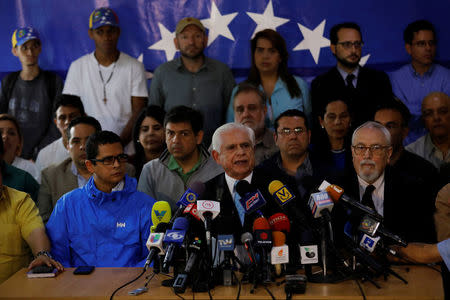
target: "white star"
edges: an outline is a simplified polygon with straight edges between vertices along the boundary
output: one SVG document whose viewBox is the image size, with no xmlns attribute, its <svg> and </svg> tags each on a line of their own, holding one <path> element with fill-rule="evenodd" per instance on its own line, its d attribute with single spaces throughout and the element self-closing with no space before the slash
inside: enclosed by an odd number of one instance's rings
<svg viewBox="0 0 450 300">
<path fill-rule="evenodd" d="M 221 35 L 235 42 L 235 40 L 231 32 L 228 27 L 229 23 L 233 20 L 238 13 L 237 12 L 225 15 L 221 15 L 221 14 L 213 0 L 212 2 L 211 11 L 209 19 L 205 19 L 201 20 L 202 24 L 209 29 L 208 38 L 208 46 L 213 43 L 216 38 Z"/>
<path fill-rule="evenodd" d="M 289 19 L 283 18 L 278 17 L 274 16 L 273 6 L 272 4 L 272 0 L 269 0 L 269 2 L 263 14 L 259 14 L 250 12 L 247 12 L 248 15 L 257 25 L 253 33 L 252 38 L 254 37 L 256 33 L 262 30 L 269 28 L 274 30 L 278 27 L 290 21 Z"/>
<path fill-rule="evenodd" d="M 299 43 L 293 50 L 295 51 L 302 50 L 309 50 L 316 64 L 318 64 L 320 52 L 321 47 L 326 47 L 330 45 L 330 41 L 323 36 L 326 20 L 324 20 L 312 31 L 304 26 L 298 23 L 299 28 L 302 33 L 304 40 Z"/>
<path fill-rule="evenodd" d="M 146 71 L 145 72 L 146 78 L 149 79 L 153 77 L 153 73 Z M 141 53 L 137 59 L 139 62 L 143 63 L 143 53 Z"/>
<path fill-rule="evenodd" d="M 369 58 L 371 55 L 369 54 L 365 56 L 360 59 L 359 65 L 363 67 L 367 62 Z"/>
<path fill-rule="evenodd" d="M 165 26 L 160 23 L 158 23 L 159 28 L 161 36 L 161 40 L 147 48 L 149 49 L 154 50 L 161 50 L 165 51 L 167 61 L 172 60 L 174 57 L 176 52 L 178 51 L 175 46 L 174 42 L 175 34 L 174 32 L 170 32 Z"/>
</svg>

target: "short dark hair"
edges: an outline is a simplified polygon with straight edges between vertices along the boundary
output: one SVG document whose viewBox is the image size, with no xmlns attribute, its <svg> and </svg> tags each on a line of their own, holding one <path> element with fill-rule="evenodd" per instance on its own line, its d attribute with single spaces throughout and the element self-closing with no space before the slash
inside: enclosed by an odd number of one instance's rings
<svg viewBox="0 0 450 300">
<path fill-rule="evenodd" d="M 85 114 L 84 106 L 81 100 L 81 98 L 75 95 L 64 94 L 60 94 L 62 95 L 57 96 L 55 103 L 53 107 L 54 116 L 56 117 L 56 112 L 58 108 L 62 106 L 66 106 L 76 108 L 79 110 L 81 115 L 84 116 Z"/>
<path fill-rule="evenodd" d="M 432 23 L 426 20 L 417 20 L 407 25 L 406 29 L 404 30 L 403 37 L 405 43 L 408 44 L 412 44 L 412 42 L 414 38 L 414 33 L 416 33 L 420 31 L 421 30 L 429 30 L 433 32 L 434 39 L 436 40 L 436 32 L 434 27 Z"/>
<path fill-rule="evenodd" d="M 338 101 L 341 101 L 347 105 L 347 110 L 350 115 L 352 115 L 352 111 L 348 101 L 347 97 L 340 95 L 339 94 L 339 93 L 332 95 L 330 92 L 330 95 L 325 97 L 323 102 L 321 106 L 319 107 L 318 112 L 319 113 L 318 116 L 319 116 L 323 119 L 324 119 L 327 107 L 330 103 Z"/>
<path fill-rule="evenodd" d="M 333 26 L 330 31 L 330 43 L 334 45 L 336 45 L 338 42 L 338 34 L 339 30 L 344 28 L 353 29 L 358 31 L 361 37 L 361 42 L 362 40 L 362 34 L 359 25 L 353 22 L 343 22 L 345 23 L 340 23 Z"/>
<path fill-rule="evenodd" d="M 23 137 L 21 129 L 17 120 L 14 116 L 10 115 L 5 113 L 6 114 L 0 114 L 0 121 L 9 121 L 13 123 L 16 128 L 17 131 L 21 142 L 23 143 Z"/>
<path fill-rule="evenodd" d="M 305 126 L 307 130 L 309 130 L 306 116 L 304 112 L 297 109 L 289 109 L 280 114 L 275 120 L 274 122 L 274 126 L 275 132 L 277 132 L 279 125 L 279 120 L 284 117 L 300 117 L 304 119 Z"/>
<path fill-rule="evenodd" d="M 186 106 L 176 106 L 169 111 L 166 115 L 164 121 L 164 127 L 166 127 L 167 123 L 177 123 L 186 122 L 190 123 L 193 131 L 196 136 L 199 131 L 203 129 L 203 118 L 202 114 L 198 111 Z"/>
<path fill-rule="evenodd" d="M 73 127 L 79 124 L 85 124 L 90 125 L 95 128 L 95 131 L 98 132 L 102 130 L 100 123 L 94 118 L 90 116 L 81 116 L 74 119 L 70 122 L 66 131 L 66 135 L 68 140 L 70 140 L 71 136 L 70 131 Z"/>
<path fill-rule="evenodd" d="M 113 132 L 109 131 L 100 131 L 91 135 L 88 139 L 86 143 L 86 152 L 87 160 L 92 160 L 96 158 L 98 154 L 99 147 L 100 145 L 120 143 L 123 148 L 123 144 L 119 136 Z"/>
<path fill-rule="evenodd" d="M 260 97 L 262 106 L 263 105 L 266 105 L 266 100 L 267 98 L 264 92 L 254 85 L 248 82 L 245 82 L 245 81 L 238 84 L 236 93 L 234 94 L 233 103 L 233 109 L 234 107 L 234 101 L 237 96 L 242 93 L 254 92 L 255 93 Z"/>
<path fill-rule="evenodd" d="M 411 114 L 410 111 L 406 105 L 398 98 L 393 96 L 392 98 L 379 104 L 376 108 L 374 115 L 379 111 L 384 109 L 388 110 L 392 110 L 396 111 L 400 113 L 402 117 L 402 125 L 403 127 L 407 127 L 411 118 Z"/>
</svg>

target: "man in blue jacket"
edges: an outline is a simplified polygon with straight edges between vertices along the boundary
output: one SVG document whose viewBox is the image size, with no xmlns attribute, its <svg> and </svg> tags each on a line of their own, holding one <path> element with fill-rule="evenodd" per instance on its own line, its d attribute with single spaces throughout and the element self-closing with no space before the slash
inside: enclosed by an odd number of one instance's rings
<svg viewBox="0 0 450 300">
<path fill-rule="evenodd" d="M 47 232 L 52 244 L 52 255 L 66 267 L 74 267 L 86 265 L 101 267 L 134 267 L 143 266 L 148 252 L 145 243 L 150 232 L 151 220 L 151 210 L 155 200 L 145 194 L 136 190 L 136 180 L 125 175 L 125 167 L 128 157 L 124 152 L 121 140 L 116 134 L 108 131 L 101 131 L 90 136 L 86 145 L 86 167 L 93 175 L 85 186 L 74 190 L 64 195 L 57 203 L 47 225 Z"/>
</svg>

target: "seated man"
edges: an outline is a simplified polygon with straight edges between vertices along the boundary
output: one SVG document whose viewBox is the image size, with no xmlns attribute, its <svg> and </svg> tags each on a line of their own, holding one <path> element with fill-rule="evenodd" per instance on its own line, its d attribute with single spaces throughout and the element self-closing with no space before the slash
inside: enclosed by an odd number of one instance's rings
<svg viewBox="0 0 450 300">
<path fill-rule="evenodd" d="M 265 126 L 265 117 L 267 112 L 266 97 L 263 92 L 253 85 L 246 83 L 240 83 L 234 97 L 233 103 L 234 117 L 234 122 L 240 123 L 252 129 L 255 133 L 256 144 L 255 147 L 255 165 L 257 165 L 274 154 L 279 149 L 275 143 L 272 131 Z"/>
<path fill-rule="evenodd" d="M 207 149 L 202 143 L 203 135 L 203 118 L 200 112 L 184 106 L 178 106 L 170 110 L 166 115 L 164 122 L 167 148 L 161 155 L 159 159 L 150 160 L 143 168 L 139 181 L 138 189 L 143 192 L 160 201 L 166 201 L 170 203 L 173 211 L 176 209 L 176 203 L 190 184 L 196 182 L 205 182 L 223 172 L 223 169 L 214 162 Z"/>
<path fill-rule="evenodd" d="M 432 92 L 423 99 L 422 106 L 422 118 L 428 133 L 412 143 L 406 146 L 406 149 L 424 158 L 432 163 L 438 170 L 446 164 L 450 163 L 450 96 L 441 92 Z"/>
<path fill-rule="evenodd" d="M 90 135 L 101 131 L 101 125 L 96 119 L 92 117 L 85 116 L 77 118 L 70 122 L 67 128 L 66 133 L 68 140 L 68 148 L 70 156 L 58 165 L 51 166 L 43 170 L 42 175 L 42 182 L 39 191 L 37 206 L 44 222 L 47 222 L 57 201 L 65 194 L 77 188 L 83 187 L 92 175 L 87 169 L 85 164 L 86 156 L 86 142 Z"/>
<path fill-rule="evenodd" d="M 347 180 L 344 189 L 349 196 L 359 200 L 365 205 L 371 207 L 384 217 L 383 224 L 390 231 L 401 236 L 408 242 L 436 242 L 433 218 L 434 202 L 423 200 L 432 197 L 427 192 L 416 188 L 417 182 L 413 176 L 407 177 L 393 171 L 389 165 L 392 149 L 391 137 L 389 132 L 383 125 L 369 120 L 354 131 L 352 138 L 352 153 L 355 172 Z M 347 218 L 343 214 L 338 217 Z M 337 232 L 344 232 L 337 228 Z"/>
<path fill-rule="evenodd" d="M 0 167 L 0 225 L 2 229 L 0 232 L 0 284 L 20 269 L 28 265 L 28 269 L 41 265 L 53 266 L 62 271 L 63 267 L 49 255 L 50 247 L 50 243 L 48 238 L 37 208 L 29 195 L 25 193 L 6 186 L 2 184 L 2 178 L 4 174 L 4 167 Z M 35 258 L 30 264 L 30 248 Z M 0 152 L 3 152 L 3 143 L 0 138 Z"/>
<path fill-rule="evenodd" d="M 136 190 L 136 180 L 125 175 L 125 164 L 128 159 L 119 136 L 109 131 L 101 131 L 90 136 L 86 145 L 86 166 L 89 172 L 93 174 L 86 185 L 64 195 L 57 203 L 47 225 L 47 232 L 52 244 L 52 253 L 64 266 L 71 267 L 90 265 L 100 267 L 134 267 L 143 266 L 148 252 L 145 244 L 150 232 L 151 221 L 150 214 L 155 200 Z"/>
<path fill-rule="evenodd" d="M 61 138 L 58 139 L 39 151 L 36 161 L 36 165 L 40 172 L 49 166 L 58 164 L 69 157 L 67 148 L 68 140 L 66 134 L 67 128 L 72 119 L 85 115 L 84 108 L 80 98 L 78 96 L 62 94 L 58 97 L 54 106 L 54 122 L 56 126 L 61 134 Z"/>
</svg>

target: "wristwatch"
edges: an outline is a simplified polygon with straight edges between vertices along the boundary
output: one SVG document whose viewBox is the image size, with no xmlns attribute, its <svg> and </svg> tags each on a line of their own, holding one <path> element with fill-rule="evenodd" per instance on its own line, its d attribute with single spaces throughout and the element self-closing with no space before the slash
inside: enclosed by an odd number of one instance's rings
<svg viewBox="0 0 450 300">
<path fill-rule="evenodd" d="M 46 256 L 51 259 L 53 259 L 53 258 L 49 252 L 45 250 L 41 251 L 39 251 L 35 256 L 35 258 L 37 258 L 42 255 Z"/>
</svg>

